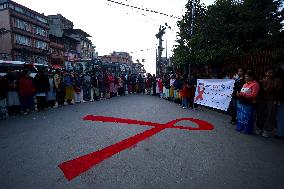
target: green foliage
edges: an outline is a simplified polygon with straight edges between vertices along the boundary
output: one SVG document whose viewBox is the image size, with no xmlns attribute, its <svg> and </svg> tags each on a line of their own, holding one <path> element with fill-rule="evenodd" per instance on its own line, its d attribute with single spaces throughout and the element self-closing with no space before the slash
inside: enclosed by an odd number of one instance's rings
<svg viewBox="0 0 284 189">
<path fill-rule="evenodd" d="M 173 61 L 175 65 L 194 64 L 210 64 L 221 65 L 229 60 L 238 58 L 246 53 L 263 49 L 280 48 L 284 48 L 283 29 L 284 12 L 283 7 L 283 0 L 245 0 L 239 3 L 233 0 L 216 0 L 213 5 L 206 7 L 197 0 L 195 6 L 196 8 L 193 27 L 193 35 L 191 35 L 192 25 L 192 11 L 193 1 L 188 2 L 186 5 L 187 12 L 177 24 L 180 30 L 178 33 L 177 39 L 178 45 L 174 47 L 174 52 Z"/>
</svg>

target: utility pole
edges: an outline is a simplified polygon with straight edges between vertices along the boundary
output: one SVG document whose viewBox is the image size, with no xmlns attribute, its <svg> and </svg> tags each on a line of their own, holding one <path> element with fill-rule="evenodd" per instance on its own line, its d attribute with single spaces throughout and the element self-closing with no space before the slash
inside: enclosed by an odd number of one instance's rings
<svg viewBox="0 0 284 189">
<path fill-rule="evenodd" d="M 163 42 L 162 38 L 165 33 L 165 31 L 166 27 L 164 26 L 160 26 L 158 34 L 156 34 L 156 38 L 159 39 L 159 43 L 157 55 L 156 62 L 156 75 L 159 75 L 160 77 L 161 73 L 161 62 L 162 64 L 161 60 L 162 54 L 164 48 L 162 46 L 162 40 Z"/>
<path fill-rule="evenodd" d="M 192 11 L 191 9 L 192 13 L 191 24 L 190 36 L 192 39 L 193 35 L 194 25 L 195 9 L 195 3 L 196 5 L 195 0 L 192 0 Z M 189 62 L 188 66 L 188 70 L 189 72 L 188 76 L 190 79 L 191 73 L 191 65 Z M 192 53 L 192 49 L 190 49 L 190 53 Z M 187 2 L 190 3 L 190 0 Z"/>
</svg>

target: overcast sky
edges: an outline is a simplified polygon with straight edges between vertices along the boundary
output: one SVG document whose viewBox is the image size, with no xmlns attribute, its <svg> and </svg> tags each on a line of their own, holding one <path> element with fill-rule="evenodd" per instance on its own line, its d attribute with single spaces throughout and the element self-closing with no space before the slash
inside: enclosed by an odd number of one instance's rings
<svg viewBox="0 0 284 189">
<path fill-rule="evenodd" d="M 155 55 L 158 41 L 154 35 L 158 33 L 159 25 L 166 23 L 172 27 L 172 30 L 167 29 L 164 38 L 164 48 L 167 40 L 168 48 L 168 54 L 171 55 L 172 48 L 175 43 L 176 35 L 178 29 L 176 25 L 177 19 L 156 14 L 150 13 L 111 3 L 106 0 L 82 0 L 78 1 L 72 0 L 51 0 L 47 1 L 31 0 L 16 0 L 14 1 L 45 15 L 50 15 L 59 13 L 74 23 L 74 28 L 82 29 L 83 30 L 92 36 L 91 39 L 96 48 L 97 52 L 101 55 L 109 54 L 114 51 L 125 51 L 131 53 L 134 61 L 145 59 L 145 67 L 148 73 L 155 73 Z M 118 1 L 141 7 L 147 8 L 171 15 L 180 16 L 184 15 L 186 0 L 116 0 Z M 214 0 L 200 0 L 207 5 L 213 4 Z"/>
</svg>

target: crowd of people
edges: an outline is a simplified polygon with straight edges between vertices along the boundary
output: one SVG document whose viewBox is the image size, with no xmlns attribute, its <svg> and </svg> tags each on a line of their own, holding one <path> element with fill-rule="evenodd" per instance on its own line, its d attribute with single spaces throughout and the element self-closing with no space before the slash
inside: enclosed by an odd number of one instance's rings
<svg viewBox="0 0 284 189">
<path fill-rule="evenodd" d="M 284 76 L 276 75 L 274 70 L 270 68 L 266 70 L 265 77 L 257 81 L 254 72 L 250 70 L 245 71 L 244 69 L 240 68 L 237 73 L 234 77 L 235 81 L 235 85 L 234 92 L 232 98 L 232 118 L 231 123 L 236 126 L 236 130 L 243 133 L 248 134 L 257 134 L 266 137 L 278 136 L 282 137 L 284 136 L 283 107 L 284 98 L 283 87 L 283 82 L 280 78 Z"/>
<path fill-rule="evenodd" d="M 36 110 L 38 111 L 42 111 L 48 108 L 52 108 L 56 106 L 71 105 L 75 103 L 79 103 L 89 101 L 96 101 L 105 98 L 110 98 L 136 92 L 141 94 L 145 85 L 145 77 L 139 76 L 133 74 L 128 77 L 122 74 L 118 77 L 111 73 L 107 72 L 98 74 L 89 72 L 90 73 L 80 74 L 76 72 L 57 70 L 58 71 L 50 70 L 40 70 L 33 78 L 28 70 L 18 71 L 10 69 L 5 76 L 0 76 L 0 119 L 4 119 L 10 116 L 15 116 L 19 114 L 27 114 Z"/>
<path fill-rule="evenodd" d="M 91 73 L 79 74 L 75 72 L 58 70 L 56 71 L 50 71 L 44 70 L 40 71 L 32 78 L 28 70 L 20 71 L 11 70 L 4 76 L 0 76 L 0 119 L 4 119 L 10 116 L 15 116 L 19 114 L 27 114 L 36 110 L 40 111 L 57 106 L 69 105 L 89 101 L 94 101 L 112 98 L 118 96 L 122 96 L 133 93 L 141 93 L 160 97 L 180 104 L 185 109 L 196 109 L 198 105 L 194 103 L 194 99 L 198 76 L 197 72 L 189 78 L 185 75 L 177 74 L 165 74 L 160 77 L 149 74 L 145 75 L 147 76 L 134 74 L 128 75 L 121 74 L 118 76 L 110 72 L 98 73 Z M 277 107 L 283 107 L 283 86 L 281 80 L 276 77 L 273 69 L 268 69 L 264 78 L 258 81 L 256 81 L 253 71 L 249 70 L 245 72 L 244 69 L 239 69 L 237 74 L 233 78 L 235 81 L 235 85 L 230 108 L 232 117 L 231 123 L 236 126 L 236 130 L 248 134 L 259 134 L 265 137 L 270 137 L 274 135 L 277 127 L 277 136 L 284 136 L 284 126 L 283 119 L 277 117 Z"/>
</svg>

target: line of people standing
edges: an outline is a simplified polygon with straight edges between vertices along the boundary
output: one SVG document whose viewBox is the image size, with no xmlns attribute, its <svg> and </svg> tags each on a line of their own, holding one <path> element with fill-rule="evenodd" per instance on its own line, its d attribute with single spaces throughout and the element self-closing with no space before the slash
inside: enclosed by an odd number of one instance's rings
<svg viewBox="0 0 284 189">
<path fill-rule="evenodd" d="M 195 90 L 197 83 L 197 75 L 193 74 L 190 80 L 185 76 L 181 76 L 180 74 L 165 74 L 161 77 L 156 77 L 154 73 L 154 75 L 149 74 L 147 75 L 146 84 L 146 93 L 149 95 L 158 96 L 165 99 L 177 102 L 177 103 L 181 104 L 184 109 L 193 108 L 197 106 L 194 102 L 194 96 Z"/>
<path fill-rule="evenodd" d="M 145 77 L 136 74 L 126 75 L 122 74 L 118 76 L 109 72 L 90 72 L 83 74 L 79 74 L 75 72 L 60 70 L 55 71 L 39 70 L 35 77 L 33 78 L 28 70 L 18 71 L 14 70 L 11 68 L 6 75 L 0 77 L 0 86 L 1 90 L 0 95 L 0 119 L 6 118 L 9 116 L 14 116 L 22 113 L 26 114 L 35 110 L 42 111 L 46 109 L 55 107 L 56 105 L 61 106 L 67 104 L 71 105 L 75 103 L 79 103 L 87 101 L 95 101 L 106 98 L 106 99 L 133 93 L 145 93 Z"/>
<path fill-rule="evenodd" d="M 283 85 L 280 77 L 276 77 L 274 70 L 270 68 L 266 71 L 264 79 L 257 81 L 254 73 L 251 69 L 246 72 L 240 68 L 237 73 L 234 77 L 235 81 L 235 85 L 232 100 L 232 118 L 231 123 L 236 126 L 236 130 L 243 133 L 247 134 L 251 134 L 255 133 L 264 137 L 271 137 L 275 135 L 282 137 L 284 137 L 283 105 L 284 101 L 283 97 L 284 97 Z"/>
</svg>

